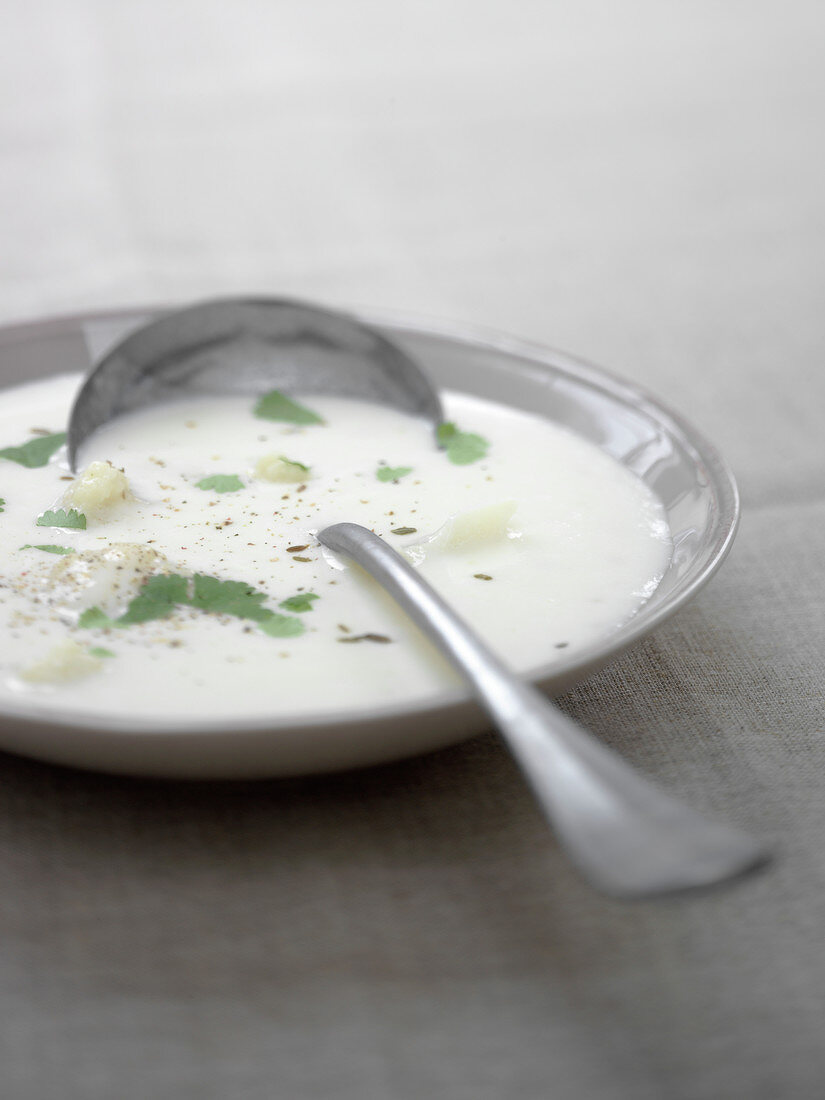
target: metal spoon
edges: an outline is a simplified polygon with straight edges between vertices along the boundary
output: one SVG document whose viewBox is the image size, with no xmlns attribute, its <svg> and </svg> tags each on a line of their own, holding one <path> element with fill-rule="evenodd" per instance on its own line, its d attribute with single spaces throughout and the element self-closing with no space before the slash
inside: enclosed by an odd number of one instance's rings
<svg viewBox="0 0 825 1100">
<path fill-rule="evenodd" d="M 571 858 L 593 885 L 608 893 L 626 897 L 651 895 L 716 883 L 748 870 L 767 859 L 762 846 L 743 831 L 709 820 L 657 788 L 534 689 L 520 681 L 404 559 L 375 534 L 355 523 L 338 523 L 319 532 L 316 538 L 331 550 L 349 555 L 377 580 L 464 675 L 479 701 L 490 715 L 527 778 L 540 805 Z"/>
<path fill-rule="evenodd" d="M 520 681 L 398 554 L 373 533 L 353 523 L 338 523 L 319 532 L 318 540 L 333 551 L 351 556 L 377 580 L 458 667 L 501 732 L 569 856 L 595 887 L 617 896 L 642 896 L 713 884 L 748 870 L 767 859 L 763 847 L 743 831 L 710 821 L 658 789 L 536 691 Z M 345 315 L 284 300 L 223 301 L 202 304 L 169 314 L 130 335 L 101 361 L 82 387 L 72 411 L 68 431 L 69 460 L 74 469 L 79 446 L 89 434 L 116 414 L 192 392 L 260 393 L 274 386 L 287 393 L 334 393 L 385 403 L 430 420 L 435 430 L 443 418 L 439 397 L 419 367 L 383 336 Z"/>
</svg>

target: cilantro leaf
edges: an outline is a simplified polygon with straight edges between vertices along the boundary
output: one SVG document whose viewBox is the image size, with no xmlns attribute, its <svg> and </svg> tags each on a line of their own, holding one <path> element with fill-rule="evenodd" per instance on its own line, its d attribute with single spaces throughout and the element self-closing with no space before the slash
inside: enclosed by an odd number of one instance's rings
<svg viewBox="0 0 825 1100">
<path fill-rule="evenodd" d="M 305 629 L 304 624 L 298 619 L 294 617 L 270 612 L 267 617 L 259 623 L 260 629 L 268 635 L 274 637 L 290 637 L 302 634 Z"/>
<path fill-rule="evenodd" d="M 444 422 L 437 428 L 437 442 L 445 448 L 449 461 L 458 465 L 468 465 L 486 456 L 489 443 L 481 436 L 474 433 L 460 432 L 454 422 Z"/>
<path fill-rule="evenodd" d="M 216 474 L 207 477 L 196 483 L 196 487 L 205 490 L 213 490 L 219 493 L 232 492 L 244 488 L 244 484 L 236 474 Z"/>
<path fill-rule="evenodd" d="M 412 467 L 399 467 L 381 466 L 376 471 L 376 477 L 379 481 L 384 482 L 396 481 L 412 472 Z"/>
<path fill-rule="evenodd" d="M 300 635 L 305 629 L 303 623 L 293 616 L 282 615 L 260 605 L 266 598 L 266 593 L 259 592 L 245 582 L 227 581 L 197 573 L 192 580 L 192 595 L 189 594 L 189 580 L 180 574 L 164 574 L 150 577 L 135 598 L 131 600 L 125 613 L 113 621 L 98 607 L 88 608 L 79 618 L 78 627 L 91 629 L 127 626 L 166 617 L 179 606 L 188 606 L 202 611 L 228 615 L 256 621 L 264 632 L 273 637 L 287 637 Z M 283 602 L 282 607 L 291 604 L 293 610 L 298 610 L 297 601 L 304 601 L 301 610 L 309 610 L 316 595 L 307 593 Z"/>
<path fill-rule="evenodd" d="M 194 590 L 192 598 L 188 601 L 192 607 L 205 611 L 233 615 L 237 617 L 261 621 L 274 613 L 260 605 L 267 598 L 265 593 L 257 591 L 245 582 L 231 581 L 223 581 L 206 575 L 196 574 L 194 578 Z"/>
<path fill-rule="evenodd" d="M 309 466 L 293 459 L 288 458 L 282 454 L 278 456 L 281 461 L 289 466 L 296 467 L 305 473 L 309 472 L 310 468 Z"/>
<path fill-rule="evenodd" d="M 97 606 L 93 606 L 84 611 L 80 616 L 78 620 L 78 627 L 91 629 L 108 628 L 115 625 L 115 621 L 110 618 Z"/>
<path fill-rule="evenodd" d="M 8 447 L 0 450 L 0 458 L 8 459 L 28 468 L 44 467 L 51 457 L 65 441 L 66 437 L 65 431 L 37 437 L 19 446 Z"/>
<path fill-rule="evenodd" d="M 272 390 L 259 398 L 253 410 L 255 417 L 304 425 L 323 423 L 323 419 L 311 410 L 295 402 L 277 390 Z"/>
<path fill-rule="evenodd" d="M 1 513 L 5 510 L 4 506 L 6 502 L 3 498 L 0 497 L 0 513 Z"/>
<path fill-rule="evenodd" d="M 47 510 L 36 519 L 36 526 L 72 528 L 79 529 L 86 529 L 87 523 L 85 515 L 72 508 L 68 511 L 63 509 Z"/>
<path fill-rule="evenodd" d="M 115 621 L 117 626 L 124 626 L 166 617 L 174 610 L 176 605 L 188 602 L 188 579 L 178 574 L 163 574 L 149 577 L 138 594 L 130 602 L 126 611 Z"/>
<path fill-rule="evenodd" d="M 76 552 L 73 548 L 52 544 L 26 544 L 19 548 L 24 549 L 33 548 L 45 552 L 58 555 L 68 555 Z"/>
<path fill-rule="evenodd" d="M 317 600 L 319 596 L 313 593 L 299 593 L 280 602 L 279 607 L 291 612 L 306 612 L 312 610 L 313 601 Z"/>
<path fill-rule="evenodd" d="M 115 656 L 114 652 L 104 647 L 97 646 L 89 648 L 88 652 L 90 656 L 101 658 L 110 658 Z"/>
</svg>

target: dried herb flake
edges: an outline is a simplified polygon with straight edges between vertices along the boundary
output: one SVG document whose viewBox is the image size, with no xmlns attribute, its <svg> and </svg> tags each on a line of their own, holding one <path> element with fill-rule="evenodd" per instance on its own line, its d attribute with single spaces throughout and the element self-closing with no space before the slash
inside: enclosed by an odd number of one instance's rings
<svg viewBox="0 0 825 1100">
<path fill-rule="evenodd" d="M 384 635 L 370 632 L 358 635 L 350 635 L 338 638 L 337 641 L 341 643 L 356 643 L 364 641 L 368 641 L 381 644 L 386 644 L 391 643 L 392 639 Z"/>
</svg>

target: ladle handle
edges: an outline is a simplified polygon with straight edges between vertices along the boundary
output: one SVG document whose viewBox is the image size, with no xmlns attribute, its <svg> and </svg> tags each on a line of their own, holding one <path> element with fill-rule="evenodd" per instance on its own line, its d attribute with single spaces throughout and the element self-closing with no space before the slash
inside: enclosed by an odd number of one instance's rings
<svg viewBox="0 0 825 1100">
<path fill-rule="evenodd" d="M 463 674 L 494 721 L 529 782 L 540 805 L 571 858 L 593 885 L 610 894 L 629 897 L 650 895 L 715 883 L 743 872 L 767 859 L 763 847 L 743 831 L 708 820 L 651 784 L 593 736 L 566 717 L 541 694 L 518 679 L 405 560 L 376 535 L 355 523 L 341 523 L 324 529 L 317 537 L 326 547 L 355 559 L 401 606 Z"/>
</svg>

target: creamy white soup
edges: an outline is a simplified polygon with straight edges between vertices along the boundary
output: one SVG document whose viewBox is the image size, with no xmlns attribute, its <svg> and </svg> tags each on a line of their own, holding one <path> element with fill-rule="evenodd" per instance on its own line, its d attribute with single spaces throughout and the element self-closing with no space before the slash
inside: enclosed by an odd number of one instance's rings
<svg viewBox="0 0 825 1100">
<path fill-rule="evenodd" d="M 116 420 L 91 437 L 80 455 L 77 478 L 67 468 L 62 434 L 80 378 L 67 375 L 0 393 L 0 697 L 59 712 L 219 718 L 330 713 L 423 700 L 459 683 L 459 678 L 380 588 L 356 566 L 320 547 L 313 534 L 328 524 L 350 520 L 372 529 L 403 554 L 516 670 L 559 660 L 617 630 L 650 597 L 667 566 L 672 545 L 662 506 L 641 481 L 591 443 L 541 418 L 477 397 L 447 392 L 440 449 L 426 423 L 379 406 L 328 397 L 289 401 L 275 392 L 261 399 L 222 396 L 148 409 Z"/>
</svg>

